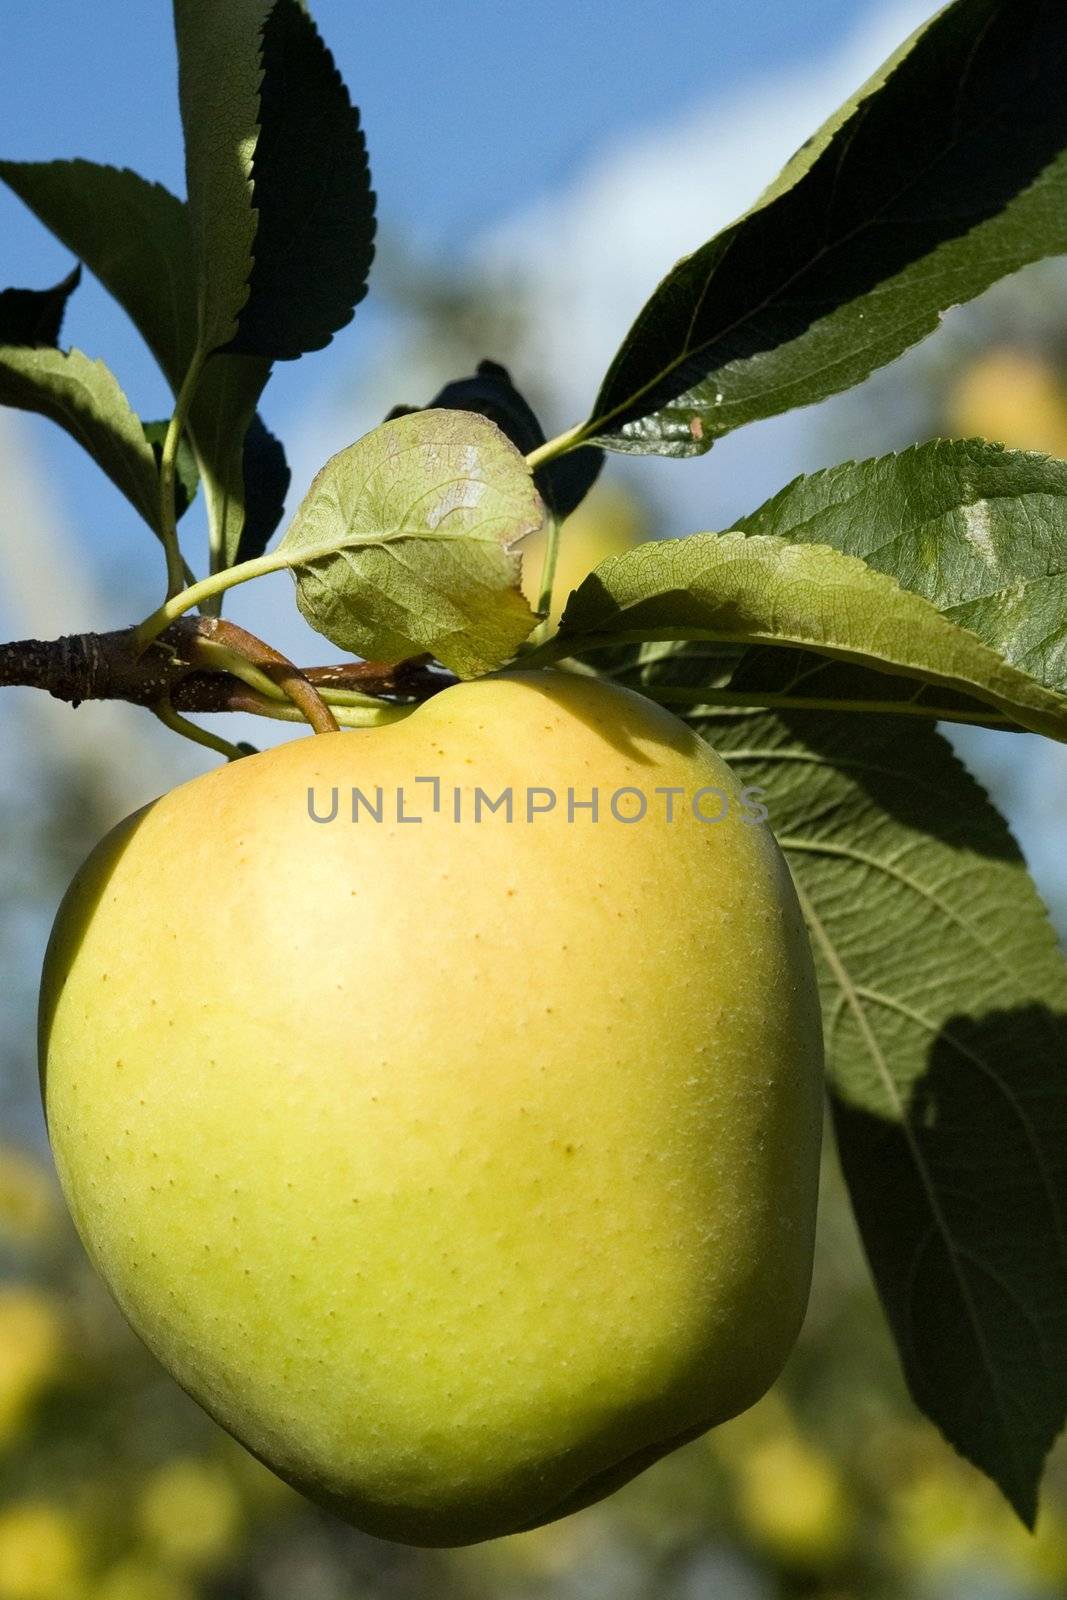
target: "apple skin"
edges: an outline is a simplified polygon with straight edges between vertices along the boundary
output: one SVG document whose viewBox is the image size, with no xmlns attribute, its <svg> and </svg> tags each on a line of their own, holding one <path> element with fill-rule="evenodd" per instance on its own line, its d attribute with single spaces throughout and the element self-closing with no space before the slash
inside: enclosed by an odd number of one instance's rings
<svg viewBox="0 0 1067 1600">
<path fill-rule="evenodd" d="M 683 723 L 634 693 L 566 672 L 525 672 L 458 684 L 389 728 L 301 739 L 196 778 L 122 823 L 87 860 L 60 910 L 45 964 L 40 1053 L 50 1134 L 63 1187 L 84 1243 L 129 1321 L 174 1376 L 217 1420 L 284 1478 L 371 1534 L 414 1544 L 451 1546 L 516 1532 L 600 1498 L 672 1448 L 752 1404 L 776 1377 L 798 1333 L 809 1292 L 821 1123 L 821 1028 L 811 955 L 788 869 L 767 827 L 743 822 L 736 777 Z M 507 784 L 601 789 L 718 786 L 733 798 L 727 820 L 700 824 L 688 806 L 629 825 L 579 812 L 454 823 L 450 790 L 480 785 L 494 796 Z M 348 820 L 350 789 L 404 786 L 421 825 Z M 308 788 L 325 814 L 333 784 L 342 792 L 338 819 L 327 825 L 309 819 Z M 442 811 L 434 813 L 422 774 L 442 778 Z"/>
</svg>

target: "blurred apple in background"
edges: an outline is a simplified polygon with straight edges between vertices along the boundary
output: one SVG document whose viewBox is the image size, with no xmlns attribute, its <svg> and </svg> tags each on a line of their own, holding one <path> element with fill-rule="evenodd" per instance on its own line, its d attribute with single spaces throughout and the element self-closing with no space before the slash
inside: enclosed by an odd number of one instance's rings
<svg viewBox="0 0 1067 1600">
<path fill-rule="evenodd" d="M 37 1398 L 62 1370 L 66 1351 L 66 1331 L 62 1309 L 55 1296 L 30 1285 L 0 1284 L 0 1452 L 18 1438 Z"/>
<path fill-rule="evenodd" d="M 82 1542 L 76 1520 L 67 1509 L 44 1500 L 27 1500 L 13 1503 L 0 1510 L 0 1600 L 80 1600 L 82 1571 Z"/>
<path fill-rule="evenodd" d="M 0 1148 L 0 1245 L 17 1248 L 42 1244 L 55 1239 L 64 1226 L 63 1214 L 54 1179 L 40 1162 L 23 1150 L 9 1144 Z"/>
<path fill-rule="evenodd" d="M 1005 344 L 991 347 L 962 369 L 950 388 L 946 410 L 949 433 L 957 438 L 982 437 L 1015 449 L 1037 451 L 1061 457 L 1067 456 L 1067 385 L 1058 366 L 1045 355 L 1025 348 Z"/>
</svg>

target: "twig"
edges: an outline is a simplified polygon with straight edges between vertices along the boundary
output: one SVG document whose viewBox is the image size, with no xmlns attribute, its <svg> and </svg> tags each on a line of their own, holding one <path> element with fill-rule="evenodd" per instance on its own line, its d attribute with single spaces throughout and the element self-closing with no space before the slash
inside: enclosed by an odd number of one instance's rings
<svg viewBox="0 0 1067 1600">
<path fill-rule="evenodd" d="M 98 634 L 77 634 L 49 641 L 27 640 L 0 644 L 0 686 L 33 686 L 75 706 L 86 700 L 120 700 L 152 708 L 167 698 L 178 712 L 261 711 L 264 699 L 233 673 L 205 667 L 203 645 L 220 641 L 218 618 L 183 618 L 169 627 L 150 647 L 139 654 L 133 628 Z M 348 662 L 299 670 L 260 641 L 238 629 L 246 646 L 256 651 L 261 670 L 287 692 L 298 680 L 307 684 L 321 698 L 331 690 L 354 692 L 406 705 L 424 701 L 456 681 L 424 655 L 397 663 Z"/>
<path fill-rule="evenodd" d="M 253 634 L 233 623 L 216 617 L 205 617 L 201 621 L 193 640 L 191 655 L 195 663 L 203 662 L 210 669 L 221 664 L 240 679 L 242 663 L 248 663 L 272 683 L 276 684 L 317 733 L 339 732 L 339 725 L 317 688 L 290 660 Z M 212 659 L 212 652 L 221 653 L 221 661 Z"/>
</svg>

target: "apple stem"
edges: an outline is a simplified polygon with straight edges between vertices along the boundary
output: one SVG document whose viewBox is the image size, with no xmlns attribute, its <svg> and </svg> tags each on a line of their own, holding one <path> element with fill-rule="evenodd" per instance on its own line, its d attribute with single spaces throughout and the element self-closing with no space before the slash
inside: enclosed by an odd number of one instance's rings
<svg viewBox="0 0 1067 1600">
<path fill-rule="evenodd" d="M 584 436 L 585 424 L 578 424 L 538 447 L 526 455 L 526 463 L 532 472 L 545 463 L 569 451 L 581 443 Z"/>
<path fill-rule="evenodd" d="M 159 720 L 172 731 L 191 741 L 226 757 L 231 762 L 242 758 L 250 752 L 201 727 L 174 710 L 168 695 L 164 696 L 152 709 Z"/>
<path fill-rule="evenodd" d="M 544 623 L 551 612 L 552 598 L 559 553 L 561 524 L 560 519 L 550 511 L 546 517 L 545 528 L 545 550 L 542 567 L 537 613 Z"/>
<path fill-rule="evenodd" d="M 317 689 L 289 659 L 262 640 L 231 622 L 218 618 L 204 619 L 203 627 L 194 640 L 191 651 L 193 662 L 230 673 L 267 698 L 284 697 L 292 703 L 316 733 L 332 733 L 340 731 L 339 723 Z"/>
<path fill-rule="evenodd" d="M 167 599 L 181 592 L 186 583 L 186 570 L 181 554 L 177 531 L 176 494 L 177 454 L 204 363 L 203 353 L 198 350 L 192 359 L 178 394 L 162 447 L 159 464 L 160 518 L 159 532 L 164 548 L 167 567 Z"/>
</svg>

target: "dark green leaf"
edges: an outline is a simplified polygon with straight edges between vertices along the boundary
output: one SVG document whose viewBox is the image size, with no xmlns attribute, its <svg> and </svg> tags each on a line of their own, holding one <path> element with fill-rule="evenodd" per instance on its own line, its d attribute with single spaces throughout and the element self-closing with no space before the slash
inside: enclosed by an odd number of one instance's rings
<svg viewBox="0 0 1067 1600">
<path fill-rule="evenodd" d="M 180 387 L 196 344 L 197 326 L 195 261 L 186 205 L 161 185 L 150 183 L 134 172 L 79 160 L 32 163 L 0 162 L 0 176 L 62 243 L 83 261 L 130 316 L 175 391 Z"/>
<path fill-rule="evenodd" d="M 514 544 L 543 524 L 544 508 L 522 456 L 497 427 L 479 414 L 435 409 L 393 419 L 332 458 L 318 474 L 272 560 L 294 572 L 299 607 L 311 626 L 342 648 L 363 656 L 392 661 L 428 650 L 459 675 L 475 675 L 502 665 L 530 632 L 536 620 L 520 589 L 520 559 Z"/>
<path fill-rule="evenodd" d="M 253 417 L 244 442 L 245 515 L 238 544 L 232 552 L 227 552 L 226 565 L 234 565 L 262 554 L 282 519 L 291 476 L 282 444 L 267 428 L 258 414 Z"/>
<path fill-rule="evenodd" d="M 51 231 L 85 262 L 128 313 L 155 356 L 175 393 L 179 390 L 198 346 L 197 249 L 186 205 L 160 185 L 150 183 L 132 172 L 80 161 L 0 164 L 0 174 Z M 227 562 L 240 543 L 245 512 L 244 438 L 270 370 L 269 362 L 258 359 L 215 356 L 206 364 L 193 404 L 188 428 L 204 483 L 214 570 Z"/>
<path fill-rule="evenodd" d="M 947 720 L 993 727 L 1010 732 L 1025 731 L 1006 714 L 970 695 L 844 661 L 817 656 L 807 651 L 779 648 L 739 648 L 701 642 L 690 645 L 693 654 L 705 660 L 709 672 L 699 688 L 677 683 L 673 675 L 678 649 L 663 647 L 662 659 L 649 662 L 647 649 L 641 652 L 649 682 L 655 684 L 655 697 L 673 708 L 722 706 L 761 707 L 777 710 L 832 710 L 844 713 L 908 715 L 928 721 Z M 623 670 L 635 659 L 633 645 L 610 651 L 608 670 Z M 588 655 L 591 666 L 601 666 L 604 653 L 596 649 Z"/>
<path fill-rule="evenodd" d="M 459 409 L 484 415 L 496 424 L 525 457 L 545 442 L 545 434 L 535 413 L 513 383 L 506 367 L 489 360 L 482 360 L 474 376 L 449 383 L 429 403 L 429 408 Z M 585 446 L 541 465 L 535 472 L 534 480 L 545 503 L 561 522 L 574 511 L 594 484 L 603 464 L 603 452 L 598 448 Z M 398 405 L 390 414 L 391 419 L 423 408 Z"/>
<path fill-rule="evenodd" d="M 733 644 L 794 646 L 888 674 L 898 674 L 988 703 L 1023 727 L 1067 741 L 1067 698 L 1042 687 L 965 629 L 941 616 L 933 605 L 857 559 L 825 546 L 791 543 L 773 536 L 730 533 L 648 543 L 601 563 L 568 599 L 557 635 L 529 656 L 531 662 L 555 660 L 594 648 L 644 640 L 701 639 Z"/>
<path fill-rule="evenodd" d="M 742 531 L 831 546 L 859 557 L 933 603 L 944 615 L 971 630 L 1011 662 L 1050 688 L 1067 692 L 1067 462 L 971 440 L 932 442 L 892 456 L 838 466 L 796 480 L 738 525 Z"/>
<path fill-rule="evenodd" d="M 50 289 L 38 290 L 11 288 L 0 291 L 0 345 L 33 346 L 57 346 L 68 299 L 80 282 L 81 270 L 79 265 L 59 283 Z"/>
<path fill-rule="evenodd" d="M 195 497 L 199 482 L 199 476 L 195 454 L 184 435 L 178 446 L 176 461 L 175 486 L 176 516 L 180 521 Z M 152 449 L 158 471 L 169 423 L 167 419 L 143 423 L 144 434 Z"/>
<path fill-rule="evenodd" d="M 189 430 L 197 454 L 209 515 L 212 572 L 231 565 L 234 551 L 239 547 L 245 525 L 247 492 L 245 445 L 260 396 L 270 373 L 270 363 L 262 358 L 220 355 L 212 356 L 204 370 L 191 413 Z"/>
<path fill-rule="evenodd" d="M 914 1398 L 952 1443 L 998 1483 L 1026 1522 L 1032 1523 L 1043 1458 L 1064 1422 L 1067 1392 L 1067 967 L 1016 845 L 988 799 L 933 729 L 893 718 L 713 713 L 688 718 L 735 768 L 742 782 L 759 786 L 805 904 L 822 990 L 832 1100 L 842 1159 L 868 1256 Z M 698 690 L 717 674 L 698 646 L 645 649 L 652 660 L 632 665 L 622 678 L 639 689 L 661 675 Z"/>
<path fill-rule="evenodd" d="M 1067 250 L 1067 94 L 1067 13 L 1059 0 L 958 0 L 938 13 L 800 153 L 754 209 L 672 270 L 643 309 L 619 349 L 581 436 L 625 452 L 698 455 L 729 430 L 850 387 L 933 330 L 945 308 L 969 299 L 1028 262 Z"/>
<path fill-rule="evenodd" d="M 238 314 L 248 299 L 256 225 L 252 194 L 252 160 L 258 134 L 262 32 L 271 8 L 269 0 L 173 0 L 179 59 L 179 91 L 186 148 L 186 169 L 198 312 L 197 346 L 201 353 L 217 351 L 235 336 Z M 214 355 L 202 375 L 190 419 L 211 523 L 211 570 L 219 570 L 239 546 L 245 515 L 244 440 L 271 367 L 262 357 Z"/>
<path fill-rule="evenodd" d="M 364 297 L 374 249 L 375 202 L 359 115 L 310 16 L 297 0 L 275 0 L 262 32 L 262 83 L 259 96 L 259 131 L 252 164 L 253 204 L 258 212 L 249 295 L 239 315 L 236 334 L 227 348 L 237 353 L 287 360 L 327 345 L 335 332 L 351 320 L 355 305 Z"/>
<path fill-rule="evenodd" d="M 790 723 L 767 718 L 704 728 L 747 782 L 764 785 L 772 820 L 801 890 L 820 972 L 838 1141 L 861 1232 L 913 1395 L 954 1445 L 997 1481 L 1025 1521 L 1032 1526 L 1042 1465 L 1067 1408 L 1067 1080 L 1067 970 L 1019 852 L 999 816 L 935 731 L 884 721 L 804 717 Z"/>
</svg>

